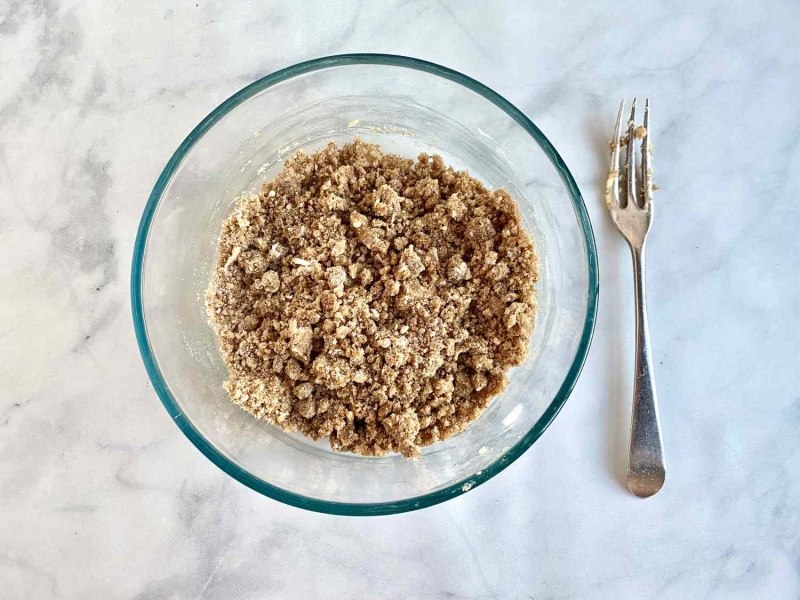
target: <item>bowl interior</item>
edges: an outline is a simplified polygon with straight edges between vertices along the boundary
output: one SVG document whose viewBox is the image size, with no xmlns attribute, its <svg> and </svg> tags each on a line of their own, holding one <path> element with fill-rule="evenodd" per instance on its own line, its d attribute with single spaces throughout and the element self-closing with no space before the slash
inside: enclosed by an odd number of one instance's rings
<svg viewBox="0 0 800 600">
<path fill-rule="evenodd" d="M 396 58 L 339 57 L 300 65 L 256 82 L 223 104 L 190 135 L 170 162 L 156 186 L 141 225 L 133 276 L 134 315 L 143 355 L 156 389 L 173 417 L 197 446 L 231 475 L 266 494 L 297 505 L 333 512 L 390 512 L 413 509 L 462 493 L 499 471 L 538 437 L 566 399 L 581 367 L 591 335 L 596 289 L 592 234 L 577 189 L 563 164 L 538 130 L 504 100 L 470 79 L 426 63 Z M 510 373 L 510 385 L 464 433 L 425 449 L 416 462 L 397 456 L 370 458 L 332 452 L 325 441 L 316 443 L 255 419 L 232 403 L 221 386 L 228 375 L 205 315 L 204 296 L 214 264 L 219 227 L 240 194 L 256 191 L 282 168 L 282 161 L 299 148 L 311 153 L 333 140 L 342 145 L 357 136 L 380 145 L 384 151 L 412 158 L 423 152 L 441 154 L 448 165 L 467 170 L 491 188 L 505 187 L 518 202 L 540 257 L 537 325 L 527 362 Z"/>
</svg>

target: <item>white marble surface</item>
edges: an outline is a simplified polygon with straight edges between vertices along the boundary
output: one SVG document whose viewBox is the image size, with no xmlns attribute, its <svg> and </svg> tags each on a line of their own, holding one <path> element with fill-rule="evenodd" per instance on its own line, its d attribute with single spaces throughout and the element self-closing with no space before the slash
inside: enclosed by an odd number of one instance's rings
<svg viewBox="0 0 800 600">
<path fill-rule="evenodd" d="M 0 0 L 0 595 L 4 598 L 496 598 L 575 599 L 796 598 L 800 597 L 800 395 L 798 391 L 800 224 L 800 46 L 796 33 L 800 7 L 796 2 L 612 2 L 478 2 L 296 2 Z M 499 91 L 527 113 L 555 143 L 579 182 L 593 220 L 601 262 L 601 300 L 594 343 L 582 379 L 556 422 L 527 454 L 495 479 L 453 501 L 419 512 L 384 518 L 356 519 L 312 514 L 266 499 L 230 479 L 205 459 L 172 424 L 149 384 L 134 342 L 128 299 L 129 263 L 138 219 L 156 175 L 188 131 L 225 97 L 262 75 L 307 58 L 357 50 L 414 55 L 461 70 Z M 618 100 L 648 94 L 654 105 L 658 207 L 650 248 L 650 315 L 669 466 L 666 488 L 650 501 L 635 500 L 622 487 L 632 370 L 632 294 L 627 250 L 604 213 L 600 191 L 606 165 L 606 145 Z"/>
</svg>

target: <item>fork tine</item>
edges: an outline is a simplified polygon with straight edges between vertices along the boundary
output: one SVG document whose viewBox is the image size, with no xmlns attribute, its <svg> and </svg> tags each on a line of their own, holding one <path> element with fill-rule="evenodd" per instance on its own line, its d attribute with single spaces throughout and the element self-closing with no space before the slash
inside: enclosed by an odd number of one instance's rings
<svg viewBox="0 0 800 600">
<path fill-rule="evenodd" d="M 622 118 L 624 107 L 624 99 L 620 104 L 615 130 L 611 155 L 611 163 L 606 188 L 606 202 L 609 209 L 613 206 L 617 207 L 621 207 L 619 188 L 620 158 L 620 146 L 622 126 Z"/>
<path fill-rule="evenodd" d="M 645 134 L 641 150 L 642 154 L 642 163 L 643 197 L 644 207 L 647 208 L 653 197 L 653 180 L 652 159 L 650 141 L 649 108 L 649 99 L 646 98 L 644 112 L 644 122 Z"/>
<path fill-rule="evenodd" d="M 627 162 L 625 174 L 627 186 L 626 202 L 628 207 L 632 203 L 637 206 L 639 205 L 637 196 L 636 183 L 635 160 L 635 121 L 636 101 L 635 97 L 632 103 L 630 119 L 628 122 L 628 135 Z"/>
</svg>

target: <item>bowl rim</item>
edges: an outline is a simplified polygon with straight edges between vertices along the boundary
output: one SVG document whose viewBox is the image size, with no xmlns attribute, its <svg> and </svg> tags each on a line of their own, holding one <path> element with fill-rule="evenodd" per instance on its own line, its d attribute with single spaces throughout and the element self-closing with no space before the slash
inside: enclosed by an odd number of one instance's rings
<svg viewBox="0 0 800 600">
<path fill-rule="evenodd" d="M 246 486 L 264 495 L 289 505 L 321 513 L 355 516 L 383 515 L 401 513 L 429 507 L 460 495 L 484 483 L 502 471 L 522 455 L 545 431 L 568 399 L 583 368 L 593 336 L 596 319 L 599 279 L 595 239 L 587 210 L 575 180 L 556 149 L 538 127 L 516 107 L 496 92 L 472 78 L 449 68 L 416 58 L 389 54 L 358 53 L 327 56 L 299 63 L 274 72 L 244 87 L 219 105 L 194 128 L 170 158 L 157 180 L 150 194 L 139 224 L 133 252 L 130 289 L 134 328 L 140 353 L 149 377 L 157 394 L 170 416 L 195 447 L 224 472 Z M 448 487 L 419 496 L 396 501 L 373 503 L 353 503 L 335 502 L 308 497 L 275 486 L 253 475 L 228 459 L 194 427 L 172 395 L 155 360 L 146 329 L 142 298 L 144 260 L 151 223 L 163 193 L 180 164 L 199 139 L 230 111 L 254 95 L 290 78 L 327 68 L 354 65 L 379 65 L 414 69 L 455 82 L 482 96 L 506 113 L 534 139 L 557 170 L 570 195 L 584 239 L 588 282 L 586 313 L 580 340 L 567 376 L 550 404 L 527 434 L 488 467 Z"/>
</svg>

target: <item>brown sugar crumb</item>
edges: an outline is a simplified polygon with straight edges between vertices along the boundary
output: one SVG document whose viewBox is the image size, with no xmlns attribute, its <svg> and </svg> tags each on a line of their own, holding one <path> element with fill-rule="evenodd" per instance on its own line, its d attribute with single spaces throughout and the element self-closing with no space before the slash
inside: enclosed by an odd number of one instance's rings
<svg viewBox="0 0 800 600">
<path fill-rule="evenodd" d="M 407 457 L 418 457 L 422 447 L 453 436 L 478 417 L 507 384 L 507 370 L 524 362 L 535 323 L 538 260 L 515 203 L 505 190 L 490 191 L 468 174 L 445 166 L 440 156 L 420 155 L 417 162 L 381 152 L 381 148 L 358 139 L 339 148 L 333 143 L 311 157 L 299 151 L 285 162 L 283 171 L 258 194 L 242 197 L 222 226 L 217 266 L 206 294 L 206 308 L 230 374 L 224 386 L 235 403 L 259 418 L 315 439 L 329 438 L 332 449 L 375 457 L 396 451 Z"/>
</svg>

